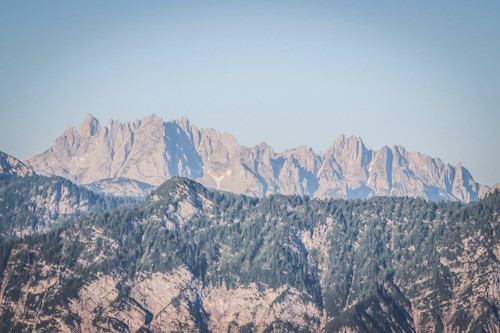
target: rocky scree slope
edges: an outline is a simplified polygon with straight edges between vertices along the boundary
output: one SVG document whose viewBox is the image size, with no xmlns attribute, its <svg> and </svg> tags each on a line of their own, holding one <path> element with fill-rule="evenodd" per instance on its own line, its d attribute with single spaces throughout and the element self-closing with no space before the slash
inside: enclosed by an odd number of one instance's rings
<svg viewBox="0 0 500 333">
<path fill-rule="evenodd" d="M 2 244 L 0 267 L 0 331 L 37 331 L 96 332 L 100 331 L 161 332 L 272 332 L 416 332 L 467 331 L 498 332 L 500 328 L 498 309 L 500 305 L 500 193 L 495 193 L 480 201 L 468 204 L 453 202 L 434 204 L 418 198 L 378 197 L 366 201 L 321 200 L 300 196 L 273 195 L 260 199 L 210 190 L 188 179 L 174 177 L 155 190 L 141 206 L 85 215 L 43 235 L 34 235 Z"/>
<path fill-rule="evenodd" d="M 104 127 L 90 114 L 78 128 L 70 127 L 57 139 L 49 150 L 26 161 L 38 174 L 62 176 L 80 184 L 88 184 L 105 179 L 125 178 L 157 186 L 173 176 L 181 176 L 193 179 L 208 187 L 258 197 L 276 193 L 306 195 L 317 198 L 365 199 L 375 196 L 406 196 L 426 198 L 435 201 L 444 200 L 475 201 L 489 192 L 488 186 L 478 184 L 460 162 L 454 166 L 444 163 L 439 159 L 416 152 L 408 152 L 402 146 L 384 147 L 377 151 L 367 149 L 359 137 L 340 135 L 323 155 L 303 146 L 277 154 L 270 145 L 263 143 L 250 148 L 239 145 L 232 134 L 222 134 L 212 129 L 198 129 L 186 119 L 165 122 L 155 115 L 134 122 L 122 123 L 112 120 Z"/>
</svg>

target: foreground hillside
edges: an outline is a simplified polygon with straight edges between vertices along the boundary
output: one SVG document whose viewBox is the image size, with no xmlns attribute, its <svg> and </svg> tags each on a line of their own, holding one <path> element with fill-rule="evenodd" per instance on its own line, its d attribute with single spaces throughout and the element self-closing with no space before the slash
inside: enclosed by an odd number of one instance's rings
<svg viewBox="0 0 500 333">
<path fill-rule="evenodd" d="M 317 332 L 357 331 L 366 332 L 499 331 L 500 283 L 500 196 L 498 192 L 480 201 L 468 204 L 450 203 L 433 204 L 420 199 L 377 197 L 367 201 L 321 200 L 306 197 L 274 195 L 261 200 L 209 190 L 190 180 L 176 177 L 159 186 L 141 206 L 83 215 L 43 235 L 34 235 L 4 243 L 2 247 L 0 301 L 0 331 L 121 331 L 278 332 L 298 331 Z"/>
<path fill-rule="evenodd" d="M 61 177 L 28 176 L 24 177 L 11 177 L 0 174 L 0 243 L 6 239 L 25 236 L 34 233 L 41 233 L 49 231 L 59 223 L 70 221 L 76 217 L 92 211 L 102 211 L 122 206 L 135 204 L 137 200 L 129 198 L 100 195 L 75 184 Z"/>
</svg>

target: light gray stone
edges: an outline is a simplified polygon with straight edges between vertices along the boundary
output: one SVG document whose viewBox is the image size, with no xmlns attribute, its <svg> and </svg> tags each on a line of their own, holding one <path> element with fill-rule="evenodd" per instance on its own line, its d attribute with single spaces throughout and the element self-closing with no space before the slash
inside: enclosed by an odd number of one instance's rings
<svg viewBox="0 0 500 333">
<path fill-rule="evenodd" d="M 120 177 L 157 186 L 173 176 L 184 176 L 216 189 L 259 197 L 274 193 L 305 195 L 318 198 L 366 199 L 375 196 L 403 196 L 420 197 L 435 201 L 444 200 L 474 201 L 492 191 L 489 187 L 475 182 L 468 170 L 459 163 L 455 166 L 443 163 L 440 159 L 417 152 L 408 152 L 402 146 L 383 147 L 378 151 L 367 149 L 360 137 L 339 135 L 330 148 L 322 155 L 304 146 L 278 153 L 265 143 L 249 148 L 238 144 L 234 136 L 228 133 L 220 133 L 213 129 L 198 129 L 185 118 L 165 122 L 155 114 L 134 122 L 122 123 L 112 120 L 103 128 L 93 116 L 88 115 L 78 130 L 71 126 L 57 139 L 49 150 L 30 159 L 26 163 L 40 175 L 59 175 L 81 184 L 88 184 L 107 179 Z M 129 186 L 135 193 L 128 193 L 126 189 L 113 191 L 127 194 L 136 194 L 136 190 Z"/>
</svg>

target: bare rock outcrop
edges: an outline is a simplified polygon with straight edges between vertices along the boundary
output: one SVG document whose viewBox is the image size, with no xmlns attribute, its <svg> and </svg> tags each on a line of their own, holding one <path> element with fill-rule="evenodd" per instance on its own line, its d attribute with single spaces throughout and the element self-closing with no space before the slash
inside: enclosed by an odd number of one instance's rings
<svg viewBox="0 0 500 333">
<path fill-rule="evenodd" d="M 35 175 L 33 169 L 25 164 L 14 157 L 10 155 L 0 151 L 0 175 L 5 176 L 18 176 L 22 177 Z"/>
<path fill-rule="evenodd" d="M 174 176 L 188 177 L 210 187 L 226 191 L 260 197 L 275 193 L 306 195 L 318 198 L 366 199 L 375 196 L 403 196 L 420 197 L 435 201 L 444 200 L 475 201 L 490 192 L 490 187 L 476 183 L 468 170 L 459 163 L 455 166 L 444 163 L 439 159 L 417 152 L 408 152 L 402 146 L 384 147 L 377 151 L 368 149 L 360 137 L 340 135 L 323 155 L 303 146 L 277 154 L 270 145 L 263 143 L 250 148 L 239 145 L 232 134 L 220 133 L 213 129 L 198 129 L 186 118 L 165 122 L 155 114 L 134 122 L 122 123 L 112 120 L 103 128 L 93 116 L 89 115 L 78 128 L 70 127 L 57 139 L 49 150 L 25 162 L 41 175 L 59 175 L 81 184 L 88 184 L 107 179 L 121 178 L 133 180 L 156 186 Z"/>
</svg>

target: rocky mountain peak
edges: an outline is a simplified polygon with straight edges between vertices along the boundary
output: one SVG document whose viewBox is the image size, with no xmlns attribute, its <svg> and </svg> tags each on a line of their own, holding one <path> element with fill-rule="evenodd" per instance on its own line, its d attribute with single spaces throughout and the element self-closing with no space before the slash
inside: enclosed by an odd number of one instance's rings
<svg viewBox="0 0 500 333">
<path fill-rule="evenodd" d="M 188 116 L 184 116 L 179 120 L 174 120 L 173 122 L 179 126 L 185 133 L 196 149 L 199 146 L 201 137 L 200 131 L 191 123 L 187 117 Z"/>
<path fill-rule="evenodd" d="M 163 119 L 155 114 L 154 113 L 146 117 L 141 120 L 141 126 L 148 124 L 161 124 L 163 123 Z"/>
<path fill-rule="evenodd" d="M 469 181 L 472 177 L 469 171 L 464 167 L 463 168 L 462 162 L 459 161 L 456 165 L 455 168 L 455 175 L 457 179 L 457 180 L 461 180 L 465 182 L 469 182 Z"/>
<path fill-rule="evenodd" d="M 187 116 L 183 115 L 185 116 L 182 116 L 180 120 L 178 122 L 179 125 L 184 128 L 189 128 L 191 124 Z"/>
<path fill-rule="evenodd" d="M 333 144 L 327 152 L 328 155 L 332 155 L 339 164 L 344 168 L 349 168 L 358 167 L 364 165 L 368 163 L 370 159 L 371 151 L 367 150 L 361 138 L 352 135 L 348 137 L 341 133 L 336 139 Z"/>
<path fill-rule="evenodd" d="M 73 137 L 78 136 L 78 131 L 75 127 L 70 125 L 71 126 L 67 126 L 62 136 L 60 137 Z M 80 124 L 83 125 L 83 124 L 84 123 Z"/>
<path fill-rule="evenodd" d="M 362 138 L 354 135 L 350 135 L 348 136 L 343 133 L 342 133 L 338 135 L 333 144 L 333 146 L 339 145 L 343 145 L 357 143 L 363 143 Z"/>
<path fill-rule="evenodd" d="M 18 176 L 22 177 L 27 176 L 32 176 L 35 174 L 32 168 L 26 165 L 14 157 L 10 155 L 0 151 L 0 176 Z"/>
<path fill-rule="evenodd" d="M 400 155 L 404 155 L 406 153 L 406 149 L 403 146 L 399 145 L 394 145 L 392 149 L 393 151 L 394 152 Z"/>
<path fill-rule="evenodd" d="M 345 141 L 347 137 L 344 133 L 340 133 L 336 138 L 333 145 L 335 145 L 339 143 L 341 143 Z"/>
<path fill-rule="evenodd" d="M 195 195 L 199 192 L 203 192 L 204 188 L 198 183 L 190 179 L 183 177 L 178 176 L 174 176 L 166 181 L 161 185 L 153 191 L 149 197 L 149 201 L 153 201 L 166 200 L 170 201 L 176 198 L 184 197 L 191 197 Z"/>
<path fill-rule="evenodd" d="M 80 124 L 78 132 L 81 136 L 86 137 L 94 136 L 94 135 L 98 134 L 101 128 L 99 122 L 94 116 L 89 113 L 81 124 Z"/>
<path fill-rule="evenodd" d="M 265 152 L 274 153 L 274 151 L 273 147 L 269 145 L 265 142 L 261 142 L 255 146 L 255 149 L 263 153 Z"/>
<path fill-rule="evenodd" d="M 455 167 L 444 163 L 440 159 L 416 152 L 407 152 L 402 146 L 384 147 L 377 151 L 367 149 L 360 137 L 339 135 L 324 155 L 304 146 L 277 153 L 265 142 L 250 148 L 240 145 L 232 134 L 219 132 L 213 129 L 198 129 L 186 118 L 165 122 L 161 118 L 153 114 L 141 120 L 125 123 L 113 122 L 106 126 L 107 135 L 96 135 L 101 129 L 97 120 L 89 115 L 80 127 L 79 134 L 73 127 L 58 138 L 51 149 L 30 159 L 28 163 L 38 174 L 61 176 L 82 184 L 89 184 L 100 180 L 121 177 L 157 186 L 173 176 L 182 176 L 198 181 L 206 186 L 230 192 L 260 197 L 274 193 L 308 195 L 320 198 L 359 198 L 364 199 L 379 195 L 418 196 L 434 200 L 475 200 L 488 191 L 489 187 L 477 184 L 469 173 L 464 173 L 460 164 Z"/>
<path fill-rule="evenodd" d="M 306 172 L 311 172 L 315 174 L 320 165 L 321 161 L 321 154 L 317 154 L 310 148 L 305 145 L 301 145 L 296 148 L 285 151 L 283 155 L 293 160 L 297 161 L 298 165 L 308 171 Z"/>
<path fill-rule="evenodd" d="M 360 155 L 364 151 L 366 151 L 366 148 L 361 138 L 353 135 L 347 137 L 343 134 L 341 134 L 335 140 L 331 147 L 332 149 L 339 152 L 352 153 L 356 155 Z"/>
</svg>

